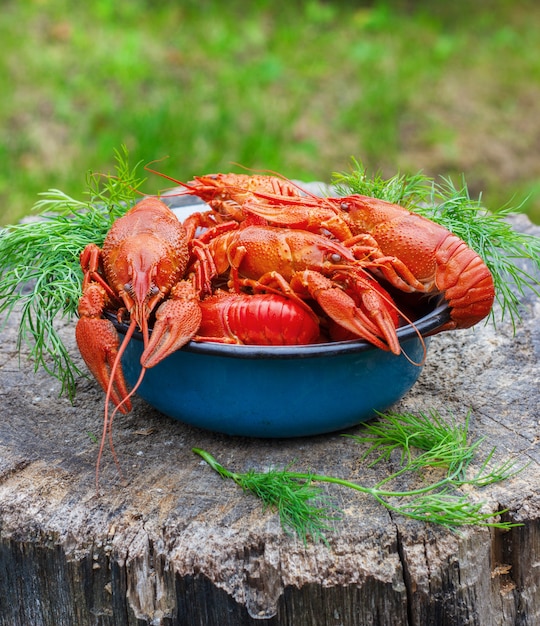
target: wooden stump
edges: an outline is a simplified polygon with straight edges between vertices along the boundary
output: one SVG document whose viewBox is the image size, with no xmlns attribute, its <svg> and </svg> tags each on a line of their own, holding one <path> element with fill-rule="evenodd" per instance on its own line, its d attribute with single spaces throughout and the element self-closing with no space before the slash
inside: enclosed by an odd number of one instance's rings
<svg viewBox="0 0 540 626">
<path fill-rule="evenodd" d="M 296 468 L 372 484 L 391 470 L 387 464 L 369 468 L 359 461 L 361 448 L 339 434 L 293 440 L 249 440 L 204 432 L 162 416 L 137 399 L 132 414 L 115 419 L 114 438 L 126 482 L 122 481 L 109 454 L 104 459 L 101 476 L 102 493 L 98 498 L 94 484 L 97 438 L 101 434 L 103 395 L 93 380 L 81 380 L 74 405 L 59 396 L 59 384 L 42 371 L 34 374 L 31 363 L 20 362 L 16 349 L 17 317 L 12 317 L 3 331 L 0 353 L 0 396 L 2 403 L 0 430 L 0 625 L 5 626 L 131 625 L 231 626 L 265 624 L 269 626 L 460 625 L 496 626 L 540 624 L 540 510 L 539 379 L 540 373 L 539 298 L 527 293 L 522 306 L 523 319 L 514 336 L 511 321 L 433 337 L 427 364 L 416 386 L 394 410 L 450 412 L 461 422 L 471 410 L 470 435 L 485 438 L 484 450 L 497 445 L 495 461 L 513 460 L 527 468 L 507 481 L 484 488 L 479 495 L 489 511 L 508 509 L 503 518 L 523 524 L 507 532 L 471 526 L 456 532 L 393 515 L 369 497 L 332 486 L 326 492 L 343 513 L 324 543 L 306 545 L 284 532 L 275 513 L 263 511 L 259 502 L 210 470 L 190 449 L 202 447 L 235 471 L 281 467 L 296 459 Z M 62 330 L 75 355 L 73 323 Z M 515 219 L 519 228 L 539 233 L 524 217 Z"/>
</svg>

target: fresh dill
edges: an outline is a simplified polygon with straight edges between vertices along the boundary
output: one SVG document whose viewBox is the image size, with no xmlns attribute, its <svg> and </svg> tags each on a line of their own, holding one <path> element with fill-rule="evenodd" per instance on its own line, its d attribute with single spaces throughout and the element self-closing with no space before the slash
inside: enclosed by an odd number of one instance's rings
<svg viewBox="0 0 540 626">
<path fill-rule="evenodd" d="M 495 449 L 491 451 L 475 472 L 470 468 L 483 439 L 470 442 L 468 434 L 469 415 L 461 427 L 452 421 L 448 423 L 434 410 L 429 415 L 379 413 L 377 420 L 362 426 L 365 433 L 348 437 L 359 444 L 369 445 L 361 460 L 374 453 L 378 455 L 372 465 L 381 461 L 388 461 L 393 450 L 401 450 L 400 467 L 370 488 L 347 479 L 308 472 L 294 472 L 290 465 L 282 470 L 273 469 L 266 472 L 249 471 L 244 473 L 232 472 L 219 463 L 209 452 L 193 447 L 193 452 L 199 455 L 223 478 L 231 479 L 245 491 L 249 491 L 263 501 L 265 509 L 269 507 L 277 512 L 285 529 L 294 530 L 304 542 L 309 538 L 315 541 L 326 540 L 325 533 L 329 531 L 328 521 L 336 518 L 334 511 L 321 496 L 320 490 L 315 488 L 316 483 L 334 484 L 369 495 L 390 511 L 414 519 L 437 524 L 453 529 L 465 525 L 480 525 L 506 530 L 517 524 L 494 519 L 507 511 L 483 512 L 484 503 L 472 499 L 470 490 L 508 479 L 524 468 L 516 469 L 513 462 L 508 461 L 492 468 L 491 463 Z M 417 476 L 420 471 L 435 468 L 439 470 L 439 478 L 433 482 L 422 481 L 422 486 L 408 489 L 389 487 L 391 483 L 403 481 L 408 475 Z M 459 489 L 465 486 L 469 488 L 464 492 Z"/>
<path fill-rule="evenodd" d="M 127 162 L 127 150 L 116 152 L 116 175 L 88 174 L 86 200 L 77 200 L 58 190 L 53 189 L 43 193 L 34 208 L 38 215 L 30 221 L 7 227 L 0 231 L 0 313 L 8 317 L 16 308 L 21 310 L 21 319 L 18 331 L 17 347 L 20 352 L 23 345 L 27 345 L 36 371 L 41 366 L 50 374 L 60 380 L 63 393 L 67 393 L 70 398 L 74 396 L 75 383 L 81 373 L 62 340 L 55 324 L 58 319 L 74 317 L 81 293 L 82 275 L 79 262 L 79 255 L 86 245 L 92 242 L 101 245 L 113 222 L 124 213 L 133 201 L 136 191 L 143 181 L 138 178 L 135 169 L 130 169 Z"/>
<path fill-rule="evenodd" d="M 295 532 L 305 544 L 310 537 L 313 541 L 326 541 L 325 533 L 331 530 L 330 522 L 338 517 L 321 488 L 314 485 L 309 473 L 304 478 L 298 479 L 295 474 L 290 471 L 290 465 L 282 470 L 272 469 L 266 472 L 258 472 L 251 470 L 244 473 L 238 473 L 232 472 L 219 463 L 214 457 L 207 452 L 199 448 L 193 448 L 194 452 L 200 456 L 223 478 L 231 479 L 245 491 L 253 494 L 262 501 L 264 510 L 271 509 L 277 511 L 283 528 L 288 533 Z"/>
<path fill-rule="evenodd" d="M 481 202 L 481 196 L 477 201 L 471 198 L 465 179 L 461 177 L 460 185 L 456 186 L 452 180 L 443 177 L 438 181 L 419 173 L 409 175 L 397 174 L 385 180 L 380 174 L 370 175 L 362 164 L 353 159 L 353 168 L 351 173 L 333 173 L 333 182 L 340 195 L 357 194 L 370 196 L 401 205 L 438 223 L 458 236 L 480 255 L 493 275 L 497 300 L 501 310 L 501 320 L 508 314 L 514 327 L 520 319 L 519 299 L 528 289 L 540 296 L 538 273 L 540 269 L 540 237 L 516 231 L 507 218 L 519 214 L 519 208 L 503 207 L 496 211 L 488 211 Z M 523 266 L 523 261 L 530 261 L 536 276 Z M 491 318 L 494 322 L 493 312 Z"/>
<path fill-rule="evenodd" d="M 459 424 L 453 420 L 449 422 L 443 419 L 436 410 L 432 410 L 428 413 L 421 412 L 417 414 L 408 413 L 400 414 L 389 412 L 385 414 L 374 412 L 385 419 L 375 420 L 364 425 L 363 435 L 344 435 L 359 443 L 369 445 L 368 449 L 362 454 L 362 460 L 376 452 L 378 456 L 369 464 L 370 468 L 382 460 L 389 460 L 394 450 L 401 450 L 401 464 L 407 464 L 411 469 L 415 464 L 447 467 L 451 473 L 458 465 L 471 460 L 481 440 L 471 444 L 467 444 L 470 414 L 467 415 L 463 424 Z M 413 450 L 421 450 L 424 454 L 420 457 L 413 457 Z"/>
</svg>

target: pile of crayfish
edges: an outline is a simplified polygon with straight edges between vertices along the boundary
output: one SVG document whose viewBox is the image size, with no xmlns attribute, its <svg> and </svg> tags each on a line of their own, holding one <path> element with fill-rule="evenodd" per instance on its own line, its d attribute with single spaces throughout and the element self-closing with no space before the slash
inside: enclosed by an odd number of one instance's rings
<svg viewBox="0 0 540 626">
<path fill-rule="evenodd" d="M 439 330 L 470 327 L 489 315 L 495 296 L 493 278 L 479 255 L 445 228 L 400 206 L 366 196 L 320 197 L 308 193 L 289 181 L 276 176 L 219 174 L 198 177 L 181 185 L 182 193 L 197 196 L 209 205 L 208 211 L 193 214 L 182 223 L 157 196 L 143 199 L 113 224 L 101 249 L 92 243 L 80 254 L 84 278 L 76 335 L 79 349 L 87 365 L 106 392 L 106 406 L 111 400 L 122 413 L 130 410 L 130 396 L 120 366 L 121 355 L 136 329 L 142 333 L 144 349 L 141 359 L 141 375 L 190 340 L 269 345 L 298 344 L 359 338 L 398 355 L 401 350 L 396 330 L 400 324 L 414 323 L 410 311 L 396 303 L 396 293 L 438 296 L 447 300 L 451 320 Z M 122 343 L 112 322 L 104 314 L 111 311 L 129 326 Z"/>
</svg>

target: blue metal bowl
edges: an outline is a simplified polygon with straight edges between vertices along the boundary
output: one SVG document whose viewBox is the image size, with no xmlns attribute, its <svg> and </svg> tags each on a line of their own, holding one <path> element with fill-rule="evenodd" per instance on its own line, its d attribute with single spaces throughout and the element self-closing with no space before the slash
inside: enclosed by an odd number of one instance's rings
<svg viewBox="0 0 540 626">
<path fill-rule="evenodd" d="M 444 304 L 434 308 L 415 323 L 415 328 L 404 326 L 397 331 L 404 354 L 397 356 L 374 347 L 363 341 L 349 341 L 300 346 L 249 346 L 191 342 L 156 366 L 148 370 L 137 393 L 151 405 L 164 414 L 191 425 L 230 435 L 269 438 L 285 438 L 316 435 L 346 429 L 373 417 L 375 411 L 385 411 L 409 391 L 420 375 L 424 356 L 424 348 L 417 332 L 425 337 L 436 332 L 449 318 L 448 306 Z M 123 365 L 128 384 L 133 385 L 140 375 L 141 338 L 130 341 L 123 358 Z"/>
</svg>

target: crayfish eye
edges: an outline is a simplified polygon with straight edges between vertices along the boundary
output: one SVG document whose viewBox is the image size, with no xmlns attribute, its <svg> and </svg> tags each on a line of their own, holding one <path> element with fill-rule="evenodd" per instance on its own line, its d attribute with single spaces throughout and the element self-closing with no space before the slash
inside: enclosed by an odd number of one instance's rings
<svg viewBox="0 0 540 626">
<path fill-rule="evenodd" d="M 133 284 L 129 282 L 125 284 L 124 285 L 124 291 L 129 294 L 132 295 L 133 295 Z"/>
<path fill-rule="evenodd" d="M 150 296 L 154 296 L 158 294 L 159 293 L 159 289 L 156 285 L 152 285 L 149 292 Z"/>
<path fill-rule="evenodd" d="M 350 204 L 347 202 L 342 202 L 341 204 L 340 202 L 340 207 L 343 211 L 348 212 L 350 209 Z"/>
<path fill-rule="evenodd" d="M 329 257 L 330 262 L 337 264 L 342 262 L 343 259 L 341 255 L 337 253 L 331 253 Z"/>
</svg>

